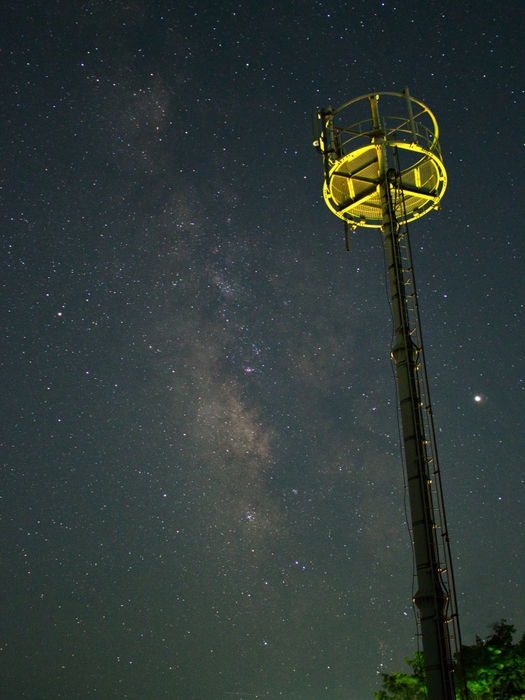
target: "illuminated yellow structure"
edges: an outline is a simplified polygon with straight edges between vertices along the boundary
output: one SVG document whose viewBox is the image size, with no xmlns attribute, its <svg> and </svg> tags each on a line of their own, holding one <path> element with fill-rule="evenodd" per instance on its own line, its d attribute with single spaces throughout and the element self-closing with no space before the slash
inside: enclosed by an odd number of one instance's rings
<svg viewBox="0 0 525 700">
<path fill-rule="evenodd" d="M 345 222 L 346 243 L 349 249 L 349 229 L 360 227 L 381 228 L 385 253 L 395 334 L 391 355 L 395 368 L 399 405 L 417 584 L 414 600 L 418 609 L 425 660 L 428 700 L 455 700 L 455 676 L 453 663 L 454 653 L 461 645 L 448 536 L 425 363 L 419 314 L 407 224 L 438 207 L 447 185 L 447 178 L 440 151 L 438 125 L 430 110 L 406 91 L 402 93 L 373 93 L 354 99 L 337 109 L 328 108 L 314 111 L 314 144 L 323 157 L 324 171 L 324 198 L 330 210 Z M 389 116 L 398 112 L 402 116 Z"/>
<path fill-rule="evenodd" d="M 425 105 L 411 97 L 406 89 L 404 93 L 379 93 L 355 98 L 335 110 L 330 108 L 314 113 L 315 145 L 324 156 L 325 172 L 324 198 L 331 211 L 351 226 L 382 227 L 382 208 L 379 190 L 379 184 L 387 161 L 381 158 L 381 151 L 389 150 L 398 159 L 398 196 L 394 212 L 399 219 L 409 223 L 438 206 L 447 186 L 447 178 L 441 155 L 438 124 L 433 114 Z M 402 98 L 405 112 L 404 116 L 379 116 L 378 106 L 380 98 L 392 108 L 392 98 Z M 365 107 L 369 115 L 348 125 L 348 119 L 357 118 Z"/>
</svg>

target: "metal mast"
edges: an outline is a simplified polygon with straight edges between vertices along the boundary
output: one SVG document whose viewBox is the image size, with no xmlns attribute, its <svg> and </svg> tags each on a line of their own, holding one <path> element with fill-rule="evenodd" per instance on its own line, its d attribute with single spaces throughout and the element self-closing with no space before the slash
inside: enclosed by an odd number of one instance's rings
<svg viewBox="0 0 525 700">
<path fill-rule="evenodd" d="M 314 112 L 314 144 L 323 156 L 325 177 L 324 198 L 330 209 L 344 221 L 348 249 L 348 229 L 362 226 L 382 229 L 395 333 L 394 345 L 391 352 L 396 375 L 411 518 L 411 528 L 416 567 L 417 589 L 414 600 L 418 610 L 424 653 L 429 700 L 455 700 L 453 656 L 460 646 L 459 629 L 447 530 L 423 350 L 416 292 L 411 259 L 407 223 L 437 207 L 446 187 L 446 175 L 439 148 L 437 123 L 431 112 L 405 90 L 403 94 L 395 93 L 370 94 L 355 99 L 335 110 L 330 108 Z M 340 111 L 367 105 L 369 116 L 349 125 L 339 119 Z M 403 115 L 380 117 L 378 103 L 381 94 L 387 103 L 403 101 Z"/>
</svg>

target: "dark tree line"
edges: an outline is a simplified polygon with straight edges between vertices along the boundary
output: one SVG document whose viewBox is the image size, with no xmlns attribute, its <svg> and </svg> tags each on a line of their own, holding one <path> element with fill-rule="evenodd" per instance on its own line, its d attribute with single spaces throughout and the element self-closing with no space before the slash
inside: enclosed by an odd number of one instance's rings
<svg viewBox="0 0 525 700">
<path fill-rule="evenodd" d="M 485 639 L 478 637 L 472 646 L 462 646 L 457 665 L 457 674 L 461 674 L 461 665 L 467 683 L 469 700 L 525 700 L 525 633 L 517 643 L 513 643 L 513 636 L 516 632 L 515 627 L 503 619 L 492 626 L 493 633 Z M 413 657 L 406 660 L 412 670 L 411 674 L 397 672 L 390 674 L 382 674 L 382 689 L 374 693 L 377 700 L 427 700 L 423 654 L 417 651 Z"/>
</svg>

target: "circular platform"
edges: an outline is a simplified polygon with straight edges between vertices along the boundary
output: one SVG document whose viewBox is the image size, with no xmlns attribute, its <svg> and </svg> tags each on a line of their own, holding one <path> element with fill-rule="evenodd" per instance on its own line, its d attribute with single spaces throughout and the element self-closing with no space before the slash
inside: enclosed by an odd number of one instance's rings
<svg viewBox="0 0 525 700">
<path fill-rule="evenodd" d="M 325 172 L 324 199 L 334 214 L 354 226 L 381 227 L 382 215 L 379 184 L 388 168 L 397 171 L 390 184 L 396 217 L 399 222 L 410 222 L 437 208 L 446 188 L 447 178 L 438 141 L 438 125 L 433 115 L 425 105 L 403 93 L 372 93 L 355 99 L 335 110 L 323 110 L 318 114 L 321 120 L 320 149 L 325 159 Z M 350 122 L 351 117 L 365 107 L 368 117 Z M 395 110 L 399 116 L 387 116 Z"/>
</svg>

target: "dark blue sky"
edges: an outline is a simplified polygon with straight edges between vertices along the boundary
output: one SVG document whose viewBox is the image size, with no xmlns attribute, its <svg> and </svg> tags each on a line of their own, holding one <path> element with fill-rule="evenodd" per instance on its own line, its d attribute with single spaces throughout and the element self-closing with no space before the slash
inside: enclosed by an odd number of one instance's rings
<svg viewBox="0 0 525 700">
<path fill-rule="evenodd" d="M 441 210 L 410 226 L 464 640 L 489 634 L 488 625 L 502 617 L 525 629 L 524 590 L 524 240 L 521 208 L 525 197 L 525 72 L 521 35 L 525 12 L 520 3 L 406 1 L 235 3 L 106 2 L 7 2 L 2 23 L 2 355 L 3 413 L 1 502 L 3 533 L 1 694 L 9 700 L 95 698 L 210 700 L 261 697 L 271 700 L 366 700 L 377 686 L 377 671 L 403 670 L 403 658 L 416 650 L 410 541 L 406 525 L 394 386 L 389 359 L 391 329 L 380 232 L 358 229 L 346 254 L 342 227 L 322 201 L 323 166 L 311 143 L 311 110 L 376 90 L 409 90 L 435 113 L 450 183 Z"/>
</svg>

